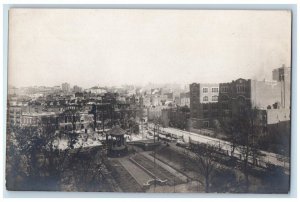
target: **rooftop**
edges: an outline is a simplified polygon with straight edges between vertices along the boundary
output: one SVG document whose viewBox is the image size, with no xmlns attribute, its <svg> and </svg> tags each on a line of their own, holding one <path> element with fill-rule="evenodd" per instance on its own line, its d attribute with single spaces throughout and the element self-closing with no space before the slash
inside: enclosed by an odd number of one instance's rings
<svg viewBox="0 0 300 202">
<path fill-rule="evenodd" d="M 121 126 L 114 126 L 109 132 L 108 130 L 108 134 L 114 136 L 118 136 L 123 135 L 127 132 L 121 128 L 119 127 Z"/>
<path fill-rule="evenodd" d="M 53 112 L 43 112 L 39 113 L 33 112 L 29 112 L 31 113 L 24 113 L 21 115 L 26 116 L 50 116 L 57 115 L 57 113 Z"/>
</svg>

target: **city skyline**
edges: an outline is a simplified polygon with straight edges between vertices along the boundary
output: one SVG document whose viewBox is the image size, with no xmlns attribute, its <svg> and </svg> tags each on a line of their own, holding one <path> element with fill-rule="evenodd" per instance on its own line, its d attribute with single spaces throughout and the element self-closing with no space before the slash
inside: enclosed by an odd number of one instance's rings
<svg viewBox="0 0 300 202">
<path fill-rule="evenodd" d="M 50 10 L 19 10 L 16 14 L 13 8 L 10 12 L 11 18 L 9 27 L 13 30 L 10 34 L 8 80 L 9 84 L 17 87 L 26 86 L 54 86 L 66 82 L 86 88 L 94 86 L 144 85 L 150 83 L 172 83 L 187 84 L 195 82 L 208 83 L 217 83 L 228 82 L 239 78 L 264 80 L 271 80 L 271 71 L 283 65 L 290 67 L 291 37 L 291 26 L 290 13 L 286 11 L 270 12 L 236 11 L 182 11 L 136 10 L 132 12 L 128 10 Z"/>
</svg>

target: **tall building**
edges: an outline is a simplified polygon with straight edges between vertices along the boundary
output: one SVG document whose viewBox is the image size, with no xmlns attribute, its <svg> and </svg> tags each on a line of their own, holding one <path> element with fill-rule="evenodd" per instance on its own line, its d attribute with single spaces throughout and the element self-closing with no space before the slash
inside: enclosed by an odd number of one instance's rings
<svg viewBox="0 0 300 202">
<path fill-rule="evenodd" d="M 267 132 L 271 126 L 279 123 L 288 126 L 290 123 L 290 68 L 283 67 L 273 70 L 273 79 L 276 81 L 263 81 L 239 79 L 228 83 L 220 83 L 219 104 L 219 119 L 238 116 L 242 112 L 248 109 L 256 109 L 256 117 L 254 117 L 260 125 L 256 125 L 257 128 L 262 128 L 263 133 Z"/>
<path fill-rule="evenodd" d="M 65 94 L 66 93 L 70 92 L 70 84 L 68 83 L 63 83 L 62 86 L 62 90 Z"/>
<path fill-rule="evenodd" d="M 197 83 L 194 83 L 190 84 L 190 114 L 191 120 L 190 118 L 192 128 L 209 128 L 212 126 L 214 117 L 215 115 L 217 118 L 217 106 L 219 94 L 219 84 L 213 84 Z"/>
<path fill-rule="evenodd" d="M 291 82 L 291 68 L 289 67 L 285 67 L 285 65 L 281 65 L 283 66 L 274 70 L 273 71 L 273 80 L 280 82 L 281 90 L 281 106 L 284 108 L 289 109 L 290 107 L 290 102 L 291 96 L 290 98 Z"/>
<path fill-rule="evenodd" d="M 220 83 L 219 102 L 219 114 L 220 118 L 230 117 L 235 116 L 241 112 L 242 111 L 251 108 L 251 81 L 249 78 L 248 80 L 240 78 L 234 81 L 227 83 Z"/>
</svg>

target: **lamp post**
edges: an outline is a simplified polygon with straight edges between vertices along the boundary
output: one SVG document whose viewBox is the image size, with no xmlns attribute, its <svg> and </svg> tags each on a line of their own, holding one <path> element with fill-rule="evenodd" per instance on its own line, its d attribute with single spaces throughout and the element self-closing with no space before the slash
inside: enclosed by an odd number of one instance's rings
<svg viewBox="0 0 300 202">
<path fill-rule="evenodd" d="M 158 123 L 154 123 L 154 150 L 153 155 L 154 159 L 153 164 L 154 162 L 154 171 L 156 171 L 156 148 L 155 144 L 156 130 L 158 135 L 160 134 L 158 134 L 159 132 L 159 125 Z M 156 184 L 156 180 L 157 180 L 155 176 L 154 183 L 154 191 L 155 193 Z M 156 172 L 155 173 L 156 175 Z"/>
</svg>

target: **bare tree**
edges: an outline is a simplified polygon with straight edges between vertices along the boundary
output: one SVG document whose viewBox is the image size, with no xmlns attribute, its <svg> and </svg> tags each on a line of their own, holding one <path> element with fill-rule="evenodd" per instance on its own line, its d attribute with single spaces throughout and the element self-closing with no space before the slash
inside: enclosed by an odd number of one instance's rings
<svg viewBox="0 0 300 202">
<path fill-rule="evenodd" d="M 248 192 L 249 190 L 249 160 L 252 156 L 252 163 L 255 164 L 258 157 L 262 155 L 258 148 L 258 136 L 259 126 L 258 122 L 261 120 L 257 120 L 257 113 L 258 113 L 257 109 L 251 109 L 250 107 L 244 106 L 238 113 L 231 117 L 227 117 L 222 119 L 221 124 L 223 129 L 227 134 L 228 140 L 231 144 L 231 156 L 233 156 L 236 148 L 239 148 L 240 153 L 241 151 L 243 166 L 243 171 L 245 178 L 245 191 Z"/>
<path fill-rule="evenodd" d="M 205 192 L 209 192 L 210 187 L 210 183 L 213 171 L 217 168 L 217 163 L 216 163 L 214 154 L 217 149 L 217 147 L 213 145 L 207 144 L 197 144 L 194 150 L 195 154 L 195 159 L 197 163 L 200 173 L 204 178 L 205 182 Z"/>
</svg>

